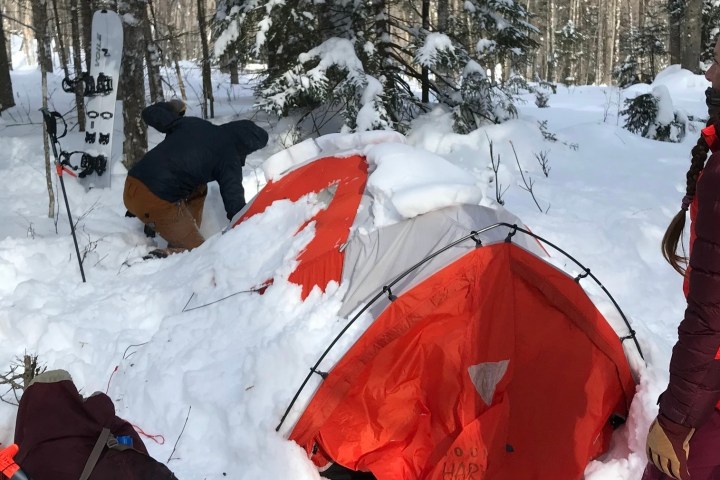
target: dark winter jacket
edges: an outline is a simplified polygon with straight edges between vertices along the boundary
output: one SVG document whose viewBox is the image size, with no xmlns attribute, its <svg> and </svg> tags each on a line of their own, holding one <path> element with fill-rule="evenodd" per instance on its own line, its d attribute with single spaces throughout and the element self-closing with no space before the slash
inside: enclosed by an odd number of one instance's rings
<svg viewBox="0 0 720 480">
<path fill-rule="evenodd" d="M 161 103 L 146 107 L 142 114 L 146 123 L 166 135 L 164 140 L 148 152 L 128 173 L 142 182 L 157 196 L 169 202 L 175 202 L 185 199 L 199 186 L 217 180 L 228 218 L 232 218 L 245 204 L 242 182 L 242 167 L 248 154 L 265 146 L 268 139 L 267 132 L 248 120 L 233 121 L 219 126 L 195 117 L 180 117 L 171 109 L 165 108 Z"/>
<path fill-rule="evenodd" d="M 104 448 L 88 480 L 177 480 L 167 467 L 148 456 L 146 448 L 130 423 L 116 416 L 113 403 L 107 395 L 98 393 L 84 399 L 78 392 L 68 373 L 62 370 L 53 370 L 39 375 L 23 393 L 18 410 L 14 442 L 21 448 L 14 458 L 31 480 L 78 480 L 103 429 L 108 428 L 113 437 L 124 436 L 132 438 L 132 449 L 123 450 Z"/>
<path fill-rule="evenodd" d="M 697 214 L 693 222 L 695 239 L 691 247 L 689 262 L 689 285 L 687 297 L 688 303 L 684 318 L 679 327 L 679 339 L 673 350 L 670 366 L 670 381 L 667 389 L 660 398 L 660 413 L 674 422 L 693 427 L 699 426 L 710 414 L 720 398 L 720 151 L 710 157 L 697 184 L 696 196 L 697 204 Z"/>
</svg>

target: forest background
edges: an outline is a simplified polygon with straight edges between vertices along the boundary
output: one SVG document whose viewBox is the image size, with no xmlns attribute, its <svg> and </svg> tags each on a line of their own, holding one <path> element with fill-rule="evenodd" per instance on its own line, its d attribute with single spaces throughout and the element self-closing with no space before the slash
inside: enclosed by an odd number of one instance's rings
<svg viewBox="0 0 720 480">
<path fill-rule="evenodd" d="M 119 11 L 125 23 L 125 52 L 118 99 L 123 100 L 124 128 L 124 163 L 128 167 L 147 150 L 147 132 L 139 114 L 146 104 L 169 96 L 188 99 L 179 62 L 194 61 L 203 71 L 203 92 L 190 92 L 200 103 L 203 117 L 214 117 L 213 69 L 220 69 L 237 82 L 238 72 L 250 65 L 259 66 L 258 109 L 282 118 L 292 118 L 297 126 L 289 143 L 319 132 L 382 129 L 406 130 L 412 120 L 438 103 L 454 110 L 455 130 L 464 134 L 488 123 L 499 123 L 516 115 L 515 100 L 519 91 L 534 91 L 540 105 L 558 84 L 627 86 L 637 83 L 651 83 L 657 73 L 672 63 L 698 74 L 712 62 L 712 49 L 720 23 L 720 0 L 157 0 L 0 0 L 0 113 L 16 104 L 9 75 L 11 38 L 20 39 L 26 58 L 35 60 L 44 73 L 62 69 L 67 78 L 76 78 L 88 69 L 91 13 L 103 7 Z M 75 112 L 60 112 L 72 115 L 80 131 L 84 130 L 82 84 L 77 83 Z"/>
<path fill-rule="evenodd" d="M 43 76 L 42 103 L 63 114 L 74 132 L 84 130 L 83 93 L 77 90 L 74 105 L 57 86 L 61 77 L 77 78 L 87 67 L 91 15 L 98 7 L 118 10 L 125 24 L 125 57 L 118 100 L 122 100 L 125 166 L 144 155 L 149 141 L 139 112 L 150 102 L 176 97 L 187 100 L 192 114 L 229 119 L 228 114 L 262 116 L 263 126 L 286 122 L 272 133 L 288 132 L 284 147 L 319 133 L 387 128 L 403 132 L 425 112 L 445 109 L 453 114 L 455 132 L 466 133 L 513 117 L 522 98 L 544 107 L 555 90 L 565 97 L 541 112 L 540 131 L 547 142 L 560 142 L 567 151 L 556 148 L 553 174 L 565 179 L 562 193 L 554 197 L 552 214 L 521 211 L 531 224 L 559 236 L 565 225 L 576 223 L 561 241 L 600 263 L 600 251 L 610 273 L 620 272 L 616 267 L 647 259 L 653 269 L 624 269 L 612 284 L 632 297 L 622 304 L 640 305 L 650 325 L 646 328 L 649 349 L 654 352 L 653 370 L 641 394 L 626 451 L 613 458 L 631 458 L 628 466 L 616 467 L 637 472 L 645 466 L 641 448 L 659 391 L 667 384 L 667 364 L 681 313 L 668 292 L 680 292 L 678 280 L 657 283 L 656 262 L 669 271 L 657 252 L 661 234 L 682 195 L 687 157 L 693 142 L 674 146 L 618 134 L 611 124 L 622 122 L 621 98 L 681 82 L 666 79 L 647 86 L 669 64 L 700 74 L 709 63 L 720 17 L 718 1 L 538 0 L 523 2 L 508 0 L 255 0 L 235 1 L 173 0 L 90 2 L 83 0 L 0 0 L 0 122 L 6 134 L 0 143 L 9 169 L 38 156 L 41 144 L 36 68 Z M 683 78 L 683 88 L 670 89 L 686 118 L 680 120 L 695 137 L 704 109 L 701 93 L 707 83 L 700 77 L 685 80 L 684 72 L 668 72 Z M 5 248 L 12 252 L 6 290 L 21 292 L 7 297 L 12 305 L 29 303 L 37 284 L 22 282 L 29 274 L 17 274 L 31 255 L 11 238 Z M 267 398 L 286 399 L 285 390 L 257 398 L 247 422 L 233 432 L 247 444 L 268 445 L 255 441 L 268 433 L 257 425 L 272 417 Z M 76 285 L 57 286 L 55 274 L 47 284 L 56 298 L 73 300 L 60 326 L 95 322 L 94 311 L 67 293 Z M 256 108 L 233 110 L 245 98 L 223 102 L 228 82 L 246 81 L 250 73 L 254 76 Z M 141 298 L 136 316 L 127 322 L 136 336 L 135 319 L 146 319 L 149 304 L 163 317 L 156 290 L 147 288 L 146 278 L 127 289 Z M 532 121 L 535 114 L 518 123 L 508 122 L 509 137 L 546 152 Z M 37 195 L 25 201 L 25 176 L 7 174 L 12 181 L 5 193 L 18 205 L 36 205 Z M 140 231 L 117 244 L 108 240 L 112 258 L 144 243 Z M 32 77 L 14 73 L 12 77 L 33 85 L 28 99 L 28 84 L 13 90 L 8 52 L 12 50 L 19 71 L 31 63 Z M 131 399 L 133 386 L 143 387 L 143 373 L 160 370 L 152 362 L 122 384 Z M 428 114 L 424 136 L 446 134 L 444 119 Z M 128 232 L 116 200 L 117 223 L 93 222 L 117 236 Z M 38 243 L 29 249 L 43 254 L 36 263 L 48 264 L 57 243 Z M 570 195 L 584 176 L 605 180 L 601 187 Z M 79 213 L 93 211 L 92 194 L 73 197 Z M 160 417 L 168 401 L 138 409 L 145 418 Z M 62 210 L 53 204 L 48 145 L 45 149 L 51 217 Z M 557 138 L 543 127 L 549 113 L 555 129 L 577 125 L 578 131 L 562 131 Z M 9 323 L 21 326 L 28 310 L 13 308 Z M 95 364 L 77 375 L 100 377 L 108 370 Z M 603 248 L 629 245 L 629 253 L 621 259 Z M 291 383 L 296 372 L 284 364 L 279 383 Z M 243 397 L 216 395 L 221 409 Z M 198 358 L 169 349 L 163 359 Z M 213 345 L 215 352 L 244 351 L 242 347 Z M 473 156 L 476 162 L 487 162 L 484 143 Z M 587 223 L 587 211 L 596 210 L 603 222 Z M 658 101 L 656 107 L 674 115 L 672 102 Z M 187 278 L 195 278 L 199 263 L 187 263 Z M 474 134 L 491 142 L 494 126 Z M 99 321 L 113 326 L 96 338 L 114 338 L 115 323 Z M 605 478 L 613 467 L 609 461 L 597 478 Z M 583 89 L 581 85 L 613 85 L 606 89 Z M 629 202 L 630 191 L 643 197 L 643 202 Z M 652 221 L 635 222 L 635 215 L 651 215 Z M 185 437 L 207 443 L 198 431 Z M 25 329 L 10 335 L 25 342 Z M 640 174 L 648 190 L 635 188 Z M 258 478 L 244 464 L 245 478 Z M 569 205 L 583 214 L 566 215 Z M 99 244 L 88 235 L 88 249 Z M 175 414 L 164 425 L 179 424 Z M 652 306 L 634 300 L 653 298 Z M 201 69 L 204 82 L 193 81 Z M 617 94 L 618 115 L 611 107 Z M 237 362 L 229 352 L 225 363 Z M 172 406 L 189 404 L 172 399 Z M 596 235 L 606 227 L 612 234 Z M 639 130 L 650 132 L 648 121 Z M 561 102 L 572 104 L 571 114 Z M 597 208 L 609 201 L 613 208 Z"/>
</svg>

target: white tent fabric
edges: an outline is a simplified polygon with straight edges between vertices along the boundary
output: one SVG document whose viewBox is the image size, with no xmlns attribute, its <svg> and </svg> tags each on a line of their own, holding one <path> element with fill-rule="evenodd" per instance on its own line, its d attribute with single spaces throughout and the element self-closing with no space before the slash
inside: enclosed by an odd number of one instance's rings
<svg viewBox="0 0 720 480">
<path fill-rule="evenodd" d="M 502 207 L 493 208 L 477 205 L 462 205 L 440 209 L 385 227 L 369 231 L 355 226 L 345 246 L 345 257 L 341 284 L 349 286 L 340 311 L 340 316 L 347 316 L 359 307 L 363 306 L 385 286 L 411 267 L 435 252 L 471 233 L 498 223 L 505 223 L 527 229 L 517 217 Z M 396 296 L 407 290 L 476 246 L 471 238 L 438 255 L 412 271 L 391 289 Z M 523 248 L 541 257 L 548 256 L 536 239 L 520 233 L 512 237 L 512 241 Z M 477 235 L 484 245 L 505 241 L 511 229 L 507 227 L 498 227 Z M 389 299 L 384 295 L 369 310 L 374 318 L 387 306 Z M 362 223 L 360 214 L 355 224 Z M 361 207 L 360 212 L 368 210 Z"/>
</svg>

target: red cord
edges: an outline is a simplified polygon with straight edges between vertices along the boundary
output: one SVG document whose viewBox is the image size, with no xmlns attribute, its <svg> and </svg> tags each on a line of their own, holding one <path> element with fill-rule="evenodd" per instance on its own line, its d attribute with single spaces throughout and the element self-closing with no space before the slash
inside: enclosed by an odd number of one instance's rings
<svg viewBox="0 0 720 480">
<path fill-rule="evenodd" d="M 158 444 L 162 446 L 165 442 L 164 436 L 160 434 L 154 435 L 148 434 L 145 432 L 139 427 L 131 423 L 131 424 L 136 431 L 141 435 L 152 440 Z"/>
<path fill-rule="evenodd" d="M 148 434 L 141 429 L 141 428 L 134 424 L 130 423 L 137 433 L 147 438 L 152 440 L 159 445 L 163 445 L 165 442 L 164 436 L 160 434 L 154 435 Z M 113 371 L 108 382 L 107 388 L 105 393 L 107 394 L 109 390 L 110 383 L 113 377 L 118 370 L 120 366 L 116 366 Z"/>
</svg>

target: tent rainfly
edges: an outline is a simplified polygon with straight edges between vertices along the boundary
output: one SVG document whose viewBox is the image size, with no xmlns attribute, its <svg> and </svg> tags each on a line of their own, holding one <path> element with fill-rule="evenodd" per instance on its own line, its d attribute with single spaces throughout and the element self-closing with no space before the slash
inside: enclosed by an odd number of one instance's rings
<svg viewBox="0 0 720 480">
<path fill-rule="evenodd" d="M 316 235 L 299 256 L 290 280 L 301 285 L 304 298 L 315 287 L 324 289 L 332 280 L 346 286 L 341 316 L 367 311 L 374 319 L 338 362 L 330 367 L 307 405 L 292 410 L 297 420 L 289 434 L 320 469 L 333 462 L 354 471 L 370 472 L 380 480 L 416 479 L 563 480 L 581 479 L 587 463 L 607 450 L 612 432 L 626 417 L 636 388 L 621 341 L 576 280 L 547 262 L 547 253 L 533 236 L 515 234 L 522 223 L 505 209 L 471 205 L 453 205 L 376 229 L 356 228 L 371 216 L 372 195 L 367 191 L 369 164 L 366 154 L 323 157 L 301 164 L 268 183 L 233 223 L 239 223 L 281 199 L 297 200 L 308 193 L 315 193 L 326 206 L 313 219 Z"/>
</svg>

